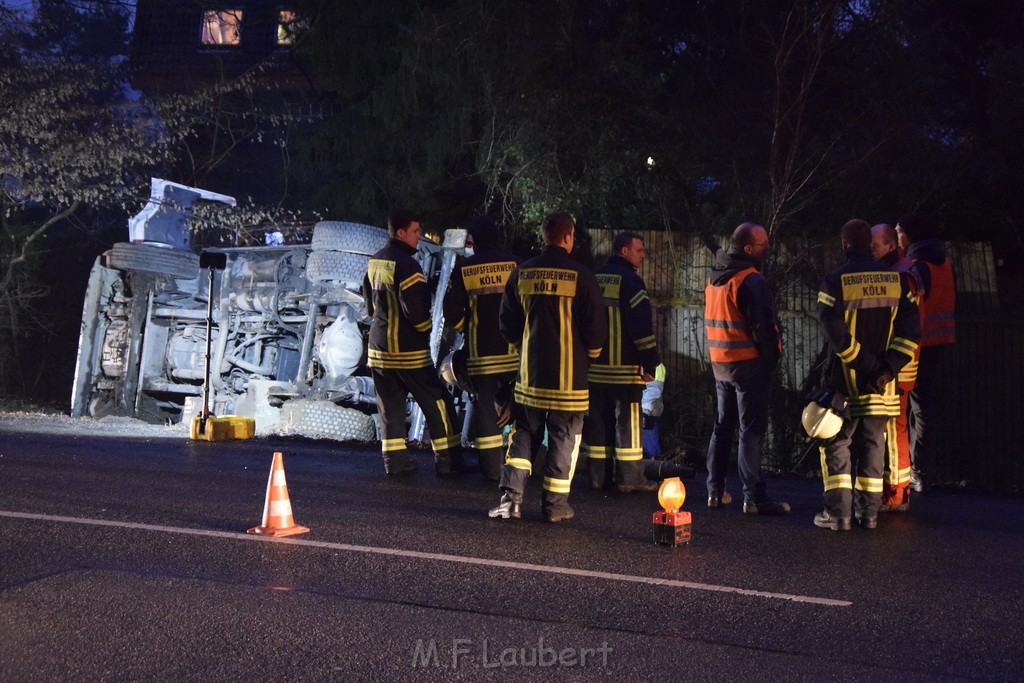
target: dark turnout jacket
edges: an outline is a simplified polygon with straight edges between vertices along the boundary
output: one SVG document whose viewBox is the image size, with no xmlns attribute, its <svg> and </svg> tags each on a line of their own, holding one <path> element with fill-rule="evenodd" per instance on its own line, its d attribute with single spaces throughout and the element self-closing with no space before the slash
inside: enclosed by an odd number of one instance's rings
<svg viewBox="0 0 1024 683">
<path fill-rule="evenodd" d="M 871 382 L 883 372 L 894 378 L 903 367 L 914 359 L 920 336 L 920 324 L 908 276 L 874 260 L 869 250 L 850 249 L 844 264 L 823 279 L 818 296 L 818 313 L 820 322 L 830 347 L 835 356 L 826 377 L 826 384 L 832 389 L 848 396 L 851 417 L 877 416 L 896 417 L 900 413 L 895 381 L 888 381 L 881 393 Z"/>
<path fill-rule="evenodd" d="M 612 256 L 605 265 L 597 271 L 596 276 L 602 291 L 608 319 L 608 342 L 590 368 L 589 381 L 598 384 L 629 385 L 645 385 L 640 370 L 653 374 L 661 360 L 654 334 L 651 306 L 645 283 L 630 263 L 619 256 Z"/>
<path fill-rule="evenodd" d="M 369 335 L 368 364 L 370 368 L 389 369 L 411 369 L 432 366 L 429 349 L 429 334 L 432 326 L 430 296 L 424 275 L 419 265 L 412 257 L 417 250 L 400 241 L 392 238 L 386 246 L 371 257 L 362 287 L 363 297 L 372 320 Z"/>
<path fill-rule="evenodd" d="M 454 328 L 463 332 L 466 336 L 467 360 L 467 370 L 470 375 L 485 375 L 515 372 L 518 368 L 519 357 L 517 348 L 506 341 L 499 331 L 499 316 L 503 294 L 510 275 L 519 260 L 512 255 L 497 249 L 486 248 L 479 251 L 472 256 L 458 261 L 452 273 L 451 283 L 444 299 L 444 317 Z"/>
<path fill-rule="evenodd" d="M 526 261 L 513 271 L 505 288 L 499 319 L 501 333 L 507 342 L 520 349 L 519 375 L 515 387 L 515 399 L 520 405 L 543 410 L 584 412 L 590 407 L 587 377 L 590 364 L 599 354 L 607 339 L 607 325 L 601 292 L 594 274 L 571 258 L 564 248 L 549 245 L 539 256 Z"/>
</svg>

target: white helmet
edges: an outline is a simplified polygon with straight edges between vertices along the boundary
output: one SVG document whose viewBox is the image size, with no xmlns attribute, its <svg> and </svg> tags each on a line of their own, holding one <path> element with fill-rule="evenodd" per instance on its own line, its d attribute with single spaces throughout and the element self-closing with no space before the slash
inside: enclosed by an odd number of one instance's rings
<svg viewBox="0 0 1024 683">
<path fill-rule="evenodd" d="M 467 355 L 465 349 L 457 349 L 450 352 L 443 360 L 439 370 L 439 374 L 442 379 L 453 388 L 458 388 L 467 392 L 471 392 L 471 383 L 469 379 L 467 368 Z"/>
<path fill-rule="evenodd" d="M 832 409 L 822 406 L 816 401 L 811 401 L 803 410 L 801 421 L 803 428 L 810 438 L 826 440 L 835 437 L 843 426 L 843 418 Z"/>
</svg>

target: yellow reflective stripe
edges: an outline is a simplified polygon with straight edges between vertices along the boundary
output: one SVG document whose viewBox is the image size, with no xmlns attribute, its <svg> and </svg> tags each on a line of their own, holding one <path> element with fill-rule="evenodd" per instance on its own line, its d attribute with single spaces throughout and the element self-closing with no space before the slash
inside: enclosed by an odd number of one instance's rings
<svg viewBox="0 0 1024 683">
<path fill-rule="evenodd" d="M 643 453 L 642 449 L 626 448 L 615 448 L 615 460 L 626 462 L 643 460 Z"/>
<path fill-rule="evenodd" d="M 398 313 L 399 307 L 397 295 L 392 289 L 387 289 L 388 311 L 387 315 L 388 319 L 387 325 L 388 339 L 388 350 L 396 353 L 400 351 L 399 344 L 399 317 Z"/>
<path fill-rule="evenodd" d="M 881 493 L 883 490 L 883 480 L 880 478 L 876 478 L 862 477 L 858 476 L 854 485 L 855 489 L 871 493 Z"/>
<path fill-rule="evenodd" d="M 909 340 L 899 337 L 894 337 L 889 345 L 889 349 L 895 350 L 913 358 L 918 348 L 918 344 Z"/>
<path fill-rule="evenodd" d="M 909 482 L 911 477 L 911 468 L 910 467 L 899 470 L 898 479 L 897 483 L 901 484 Z"/>
<path fill-rule="evenodd" d="M 582 435 L 576 435 L 573 450 L 571 454 L 570 466 L 569 470 L 568 479 L 570 483 L 574 476 L 582 439 Z"/>
<path fill-rule="evenodd" d="M 570 480 L 566 479 L 556 479 L 549 477 L 545 477 L 543 483 L 543 489 L 555 493 L 563 493 L 568 494 L 570 491 Z"/>
<path fill-rule="evenodd" d="M 442 399 L 437 399 L 435 403 L 440 414 L 444 427 L 445 434 L 450 436 L 454 433 L 449 419 L 449 415 L 444 400 Z"/>
<path fill-rule="evenodd" d="M 641 460 L 643 452 L 641 438 L 641 407 L 639 402 L 632 402 L 630 408 L 630 427 L 631 441 L 630 448 L 640 453 Z"/>
<path fill-rule="evenodd" d="M 428 319 L 420 323 L 413 325 L 414 329 L 421 332 L 426 332 L 432 328 L 432 320 Z"/>
<path fill-rule="evenodd" d="M 469 349 L 469 357 L 475 357 L 479 355 L 478 343 L 479 325 L 477 313 L 477 296 L 470 296 L 469 300 L 470 316 L 470 334 L 468 335 Z"/>
<path fill-rule="evenodd" d="M 528 384 L 532 378 L 529 374 L 528 352 L 530 347 L 531 339 L 531 333 L 529 324 L 525 324 L 523 336 L 520 346 L 520 381 L 525 384 Z M 520 301 L 524 311 L 524 316 L 528 316 L 529 312 L 526 308 L 527 299 L 523 296 Z"/>
<path fill-rule="evenodd" d="M 431 446 L 433 451 L 437 452 L 458 446 L 461 439 L 460 435 L 455 434 L 437 439 L 431 439 Z"/>
<path fill-rule="evenodd" d="M 612 307 L 607 309 L 608 329 L 608 340 L 607 344 L 609 364 L 616 365 L 620 365 L 621 349 L 621 313 L 618 307 Z"/>
<path fill-rule="evenodd" d="M 656 340 L 653 334 L 634 341 L 635 345 L 638 350 L 647 350 L 656 347 Z"/>
<path fill-rule="evenodd" d="M 494 436 L 482 437 L 477 438 L 474 443 L 474 447 L 479 450 L 498 448 L 502 446 L 504 441 L 503 436 L 499 434 Z"/>
<path fill-rule="evenodd" d="M 423 274 L 418 272 L 411 275 L 401 282 L 399 286 L 402 291 L 403 291 L 416 284 L 421 283 L 425 284 L 426 280 Z"/>
<path fill-rule="evenodd" d="M 519 458 L 506 458 L 506 464 L 516 469 L 524 470 L 532 473 L 532 465 L 531 460 Z"/>
<path fill-rule="evenodd" d="M 594 359 L 599 358 L 602 348 L 598 348 L 596 349 L 588 349 L 587 353 L 588 353 L 589 358 Z"/>
<path fill-rule="evenodd" d="M 606 459 L 610 448 L 606 446 L 601 446 L 585 444 L 583 446 L 584 454 L 588 457 L 595 459 Z"/>
<path fill-rule="evenodd" d="M 832 296 L 822 291 L 819 290 L 817 298 L 818 303 L 821 303 L 827 306 L 833 306 L 835 303 L 835 298 Z"/>
<path fill-rule="evenodd" d="M 845 363 L 849 364 L 853 362 L 861 350 L 861 344 L 856 339 L 851 336 L 851 343 L 846 349 L 837 353 L 840 359 Z"/>
<path fill-rule="evenodd" d="M 405 438 L 396 438 L 394 439 L 386 439 L 382 440 L 382 452 L 392 452 L 406 449 L 406 442 Z"/>
<path fill-rule="evenodd" d="M 573 390 L 550 389 L 528 386 L 521 381 L 516 383 L 515 388 L 517 392 L 542 398 L 558 398 L 572 400 L 589 400 L 589 389 Z"/>
<path fill-rule="evenodd" d="M 827 491 L 838 489 L 852 489 L 852 479 L 850 474 L 837 474 L 826 477 L 824 483 L 824 490 Z"/>
<path fill-rule="evenodd" d="M 458 331 L 462 331 L 463 328 L 465 323 L 465 319 L 464 317 L 459 319 L 457 323 L 454 324 L 454 329 Z"/>
<path fill-rule="evenodd" d="M 567 297 L 559 297 L 559 323 L 560 343 L 559 390 L 571 390 L 571 378 L 573 374 L 573 367 L 572 348 L 573 344 L 572 333 L 572 314 L 571 307 L 574 299 Z"/>
<path fill-rule="evenodd" d="M 649 300 L 649 296 L 646 290 L 641 290 L 629 301 L 631 308 L 635 308 L 644 300 Z"/>
<path fill-rule="evenodd" d="M 886 421 L 884 434 L 885 438 L 886 456 L 886 471 L 884 474 L 887 484 L 894 485 L 898 472 L 898 453 L 895 418 L 891 418 Z"/>
<path fill-rule="evenodd" d="M 576 401 L 572 400 L 561 400 L 536 398 L 524 395 L 516 395 L 516 402 L 522 405 L 543 410 L 550 410 L 570 412 L 586 412 L 589 408 L 589 400 Z"/>
<path fill-rule="evenodd" d="M 368 351 L 368 357 L 387 358 L 404 361 L 425 358 L 429 358 L 429 350 L 425 349 L 402 352 L 394 352 L 371 348 Z"/>
</svg>

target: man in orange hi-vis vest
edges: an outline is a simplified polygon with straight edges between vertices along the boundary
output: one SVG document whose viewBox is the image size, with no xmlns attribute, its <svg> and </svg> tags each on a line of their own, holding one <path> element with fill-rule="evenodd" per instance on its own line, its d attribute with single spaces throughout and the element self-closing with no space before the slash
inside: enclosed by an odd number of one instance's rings
<svg viewBox="0 0 1024 683">
<path fill-rule="evenodd" d="M 954 270 L 934 225 L 929 219 L 919 215 L 901 217 L 896 227 L 900 242 L 912 262 L 911 271 L 916 277 L 920 288 L 919 301 L 921 324 L 920 354 L 916 385 L 909 395 L 908 415 L 912 467 L 910 487 L 917 492 L 923 492 L 929 480 L 934 480 L 936 461 L 936 434 L 934 427 L 939 417 L 942 367 L 947 350 L 955 343 L 955 281 Z"/>
<path fill-rule="evenodd" d="M 768 282 L 760 271 L 769 247 L 768 235 L 762 226 L 747 222 L 737 227 L 732 235 L 729 250 L 718 250 L 705 291 L 705 324 L 710 358 L 716 384 L 717 412 L 707 455 L 709 508 L 717 508 L 732 501 L 725 487 L 726 473 L 735 432 L 739 432 L 738 469 L 744 495 L 743 512 L 750 515 L 779 514 L 791 511 L 787 503 L 774 501 L 767 497 L 761 471 L 762 442 L 767 429 L 771 377 L 781 355 L 781 339 L 776 320 L 772 294 Z"/>
</svg>

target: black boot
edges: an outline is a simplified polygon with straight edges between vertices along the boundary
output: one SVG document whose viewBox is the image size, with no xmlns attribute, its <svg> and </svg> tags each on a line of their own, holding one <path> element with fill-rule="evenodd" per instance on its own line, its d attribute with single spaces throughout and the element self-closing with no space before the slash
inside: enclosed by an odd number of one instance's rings
<svg viewBox="0 0 1024 683">
<path fill-rule="evenodd" d="M 521 496 L 518 496 L 512 492 L 506 491 L 502 496 L 498 506 L 489 510 L 488 515 L 490 518 L 501 519 L 517 519 L 521 518 Z"/>
</svg>

